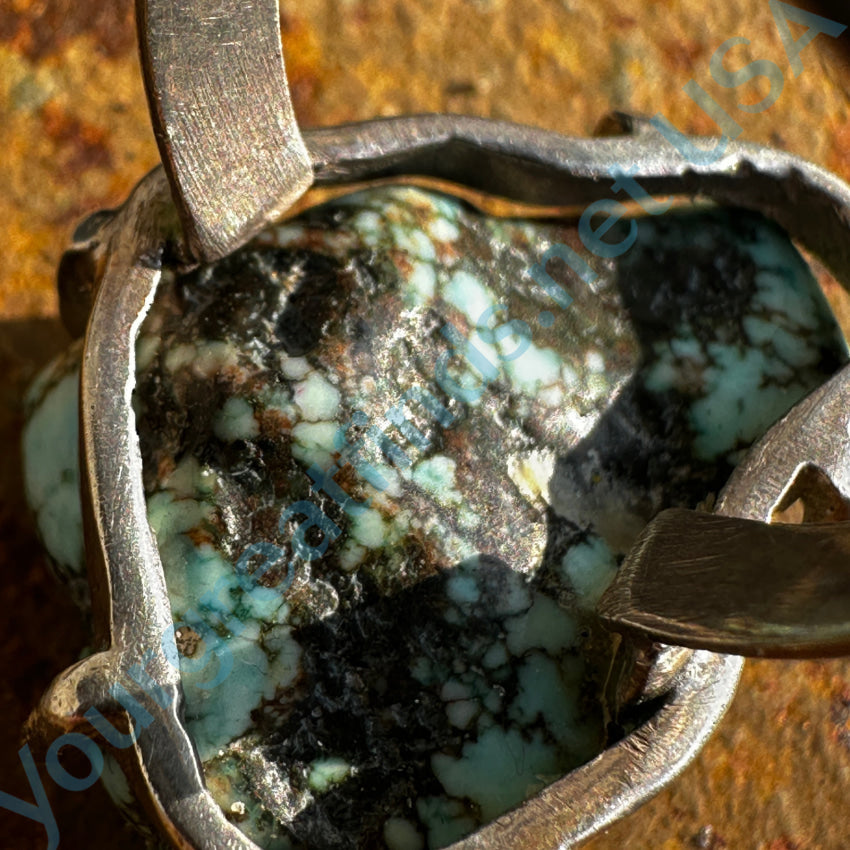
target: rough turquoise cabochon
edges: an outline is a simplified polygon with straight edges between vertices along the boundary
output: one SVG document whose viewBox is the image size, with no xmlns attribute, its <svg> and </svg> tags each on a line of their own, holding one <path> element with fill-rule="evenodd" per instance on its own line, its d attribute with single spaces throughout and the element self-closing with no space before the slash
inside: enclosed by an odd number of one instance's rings
<svg viewBox="0 0 850 850">
<path fill-rule="evenodd" d="M 621 729 L 611 724 L 604 688 L 613 649 L 592 611 L 638 531 L 663 507 L 709 505 L 745 451 L 776 419 L 847 360 L 846 346 L 810 271 L 780 228 L 751 212 L 703 207 L 620 223 L 610 234 L 614 245 L 636 226 L 635 244 L 614 261 L 589 256 L 566 224 L 493 219 L 448 196 L 411 187 L 367 190 L 315 209 L 267 233 L 235 256 L 181 278 L 167 272 L 137 341 L 137 411 L 150 523 L 156 534 L 178 631 L 188 726 L 204 764 L 208 786 L 228 817 L 263 848 L 438 848 L 471 832 L 597 754 Z M 46 545 L 61 574 L 84 596 L 76 440 L 79 346 L 44 372 L 30 392 L 25 444 L 27 494 Z M 583 279 L 564 260 L 578 251 L 593 271 Z"/>
</svg>

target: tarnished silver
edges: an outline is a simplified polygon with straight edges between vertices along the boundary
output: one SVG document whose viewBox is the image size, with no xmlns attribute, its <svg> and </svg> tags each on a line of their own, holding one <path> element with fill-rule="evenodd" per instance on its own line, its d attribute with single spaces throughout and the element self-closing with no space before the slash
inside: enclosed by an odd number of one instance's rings
<svg viewBox="0 0 850 850">
<path fill-rule="evenodd" d="M 150 819 L 179 848 L 256 848 L 226 819 L 205 788 L 201 766 L 182 720 L 182 692 L 163 569 L 146 513 L 141 458 L 131 401 L 135 379 L 134 340 L 155 294 L 164 263 L 184 266 L 229 254 L 292 204 L 310 186 L 347 186 L 382 178 L 419 176 L 440 179 L 513 201 L 572 208 L 606 197 L 615 176 L 626 172 L 651 193 L 705 198 L 758 210 L 775 219 L 825 262 L 841 282 L 850 288 L 850 189 L 833 175 L 792 156 L 757 146 L 712 139 L 679 141 L 709 150 L 726 144 L 721 156 L 704 155 L 691 163 L 647 123 L 626 119 L 630 134 L 594 140 L 574 139 L 511 124 L 453 116 L 400 118 L 298 133 L 282 69 L 276 0 L 138 0 L 143 62 L 154 123 L 165 167 L 149 173 L 120 210 L 88 220 L 59 272 L 62 312 L 72 332 L 81 333 L 88 318 L 81 378 L 80 420 L 86 548 L 96 627 L 96 653 L 57 678 L 29 722 L 30 735 L 50 741 L 57 732 L 92 731 L 82 718 L 94 708 L 136 734 L 132 747 L 114 751 Z M 704 742 L 732 699 L 742 663 L 740 658 L 623 641 L 630 703 L 652 703 L 653 713 L 639 729 L 509 813 L 453 846 L 457 850 L 547 850 L 573 846 L 647 800 L 687 764 Z M 847 437 L 845 418 L 832 453 L 820 457 L 813 449 L 826 443 L 804 430 L 809 403 L 827 418 L 844 397 L 825 388 L 756 449 L 722 495 L 724 515 L 768 521 L 800 463 L 817 463 L 845 494 L 845 482 L 836 478 Z M 827 386 L 846 386 L 846 371 Z M 768 477 L 762 465 L 770 460 L 777 472 Z"/>
<path fill-rule="evenodd" d="M 311 185 L 311 164 L 293 113 L 283 61 L 277 0 L 136 0 L 143 71 L 155 134 L 181 217 L 190 254 L 205 263 L 226 256 L 283 213 Z"/>
<path fill-rule="evenodd" d="M 123 764 L 153 819 L 179 848 L 255 847 L 229 824 L 204 788 L 201 769 L 181 720 L 181 682 L 166 653 L 174 653 L 173 639 L 163 649 L 160 638 L 171 620 L 162 567 L 146 517 L 139 450 L 130 398 L 134 382 L 133 340 L 159 282 L 161 258 L 175 253 L 181 239 L 164 172 L 158 168 L 143 181 L 123 209 L 83 230 L 77 251 L 89 255 L 91 268 L 103 270 L 89 326 L 82 375 L 81 419 L 88 520 L 87 548 L 99 626 L 100 652 L 58 678 L 35 714 L 31 726 L 66 731 L 92 706 L 113 714 L 124 712 L 109 689 L 115 681 L 127 682 L 130 668 L 141 663 L 169 697 L 164 708 L 150 699 L 142 688 L 128 690 L 156 719 L 139 732 L 136 746 L 123 752 Z M 793 156 L 752 145 L 732 144 L 714 164 L 692 165 L 642 124 L 634 134 L 595 140 L 570 139 L 526 127 L 452 116 L 424 116 L 388 120 L 304 133 L 317 185 L 344 185 L 398 174 L 438 177 L 517 200 L 571 206 L 606 197 L 612 174 L 626 169 L 650 192 L 708 198 L 760 210 L 780 221 L 799 240 L 825 258 L 844 285 L 850 284 L 847 231 L 850 220 L 850 189 L 832 175 Z M 667 647 L 648 655 L 648 671 L 636 700 L 654 699 L 658 707 L 646 723 L 592 761 L 559 780 L 521 806 L 455 845 L 456 850 L 526 848 L 533 850 L 573 846 L 639 805 L 677 774 L 701 747 L 733 697 L 742 659 Z M 752 472 L 761 462 L 755 454 L 723 495 L 724 513 L 767 521 L 801 458 L 825 464 L 804 447 L 824 443 L 803 432 L 799 448 L 763 487 L 751 487 Z M 840 453 L 846 431 L 834 438 L 834 452 Z"/>
<path fill-rule="evenodd" d="M 850 491 L 850 368 L 846 368 L 796 406 L 760 440 L 730 478 L 714 515 L 678 509 L 662 512 L 645 528 L 598 607 L 601 615 L 616 631 L 627 631 L 675 644 L 755 656 L 816 657 L 850 654 L 850 526 L 846 498 Z"/>
</svg>

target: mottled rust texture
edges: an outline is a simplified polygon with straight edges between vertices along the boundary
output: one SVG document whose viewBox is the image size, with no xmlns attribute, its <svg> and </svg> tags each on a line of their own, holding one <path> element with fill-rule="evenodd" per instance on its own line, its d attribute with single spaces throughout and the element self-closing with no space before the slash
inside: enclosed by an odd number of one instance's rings
<svg viewBox="0 0 850 850">
<path fill-rule="evenodd" d="M 804 72 L 796 79 L 789 71 L 766 0 L 633 0 L 405 0 L 302 0 L 285 6 L 284 40 L 297 113 L 305 124 L 321 124 L 412 111 L 448 110 L 522 121 L 573 134 L 589 134 L 609 108 L 664 114 L 684 131 L 714 133 L 714 124 L 680 89 L 694 77 L 741 123 L 744 138 L 792 150 L 850 179 L 849 34 L 835 41 L 822 35 L 803 52 Z M 58 325 L 53 273 L 72 225 L 84 212 L 118 203 L 157 157 L 146 113 L 134 45 L 131 4 L 85 0 L 4 0 L 0 5 L 0 211 L 6 235 L 0 274 L 0 430 L 4 443 L 0 471 L 0 561 L 3 570 L 0 654 L 0 790 L 32 799 L 17 754 L 20 724 L 49 680 L 77 657 L 87 632 L 64 594 L 51 582 L 22 505 L 19 465 L 20 394 L 38 366 L 65 342 Z M 843 850 L 848 844 L 847 800 L 850 796 L 850 662 L 760 662 L 748 664 L 738 697 L 714 738 L 683 776 L 648 805 L 589 844 L 594 850 L 694 848 L 780 850 Z M 142 847 L 110 808 L 99 785 L 81 794 L 66 793 L 44 780 L 58 816 L 63 848 Z M 783 95 L 772 108 L 757 115 L 734 110 L 736 101 L 757 102 L 768 90 L 764 79 L 735 90 L 723 90 L 710 79 L 709 60 L 718 46 L 735 35 L 751 40 L 730 54 L 730 68 L 758 58 L 772 59 L 786 71 Z M 0 848 L 44 847 L 43 829 L 0 809 Z M 844 3 L 797 0 L 803 6 L 850 24 L 850 11 Z"/>
</svg>

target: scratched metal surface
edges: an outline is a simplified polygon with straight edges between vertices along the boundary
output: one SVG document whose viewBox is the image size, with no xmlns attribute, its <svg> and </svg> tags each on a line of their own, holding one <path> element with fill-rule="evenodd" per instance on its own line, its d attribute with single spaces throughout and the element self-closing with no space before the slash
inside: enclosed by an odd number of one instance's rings
<svg viewBox="0 0 850 850">
<path fill-rule="evenodd" d="M 681 90 L 690 78 L 699 81 L 742 126 L 741 139 L 771 144 L 806 157 L 850 180 L 850 34 L 835 40 L 821 35 L 802 52 L 804 71 L 796 78 L 790 71 L 766 1 L 715 2 L 561 0 L 304 0 L 286 5 L 283 38 L 296 113 L 306 127 L 405 112 L 454 111 L 531 123 L 568 134 L 589 135 L 605 112 L 613 108 L 666 116 L 683 131 L 714 134 L 717 126 Z M 13 0 L 0 3 L 0 216 L 6 237 L 0 268 L 0 694 L 0 790 L 32 800 L 17 754 L 22 721 L 52 677 L 74 661 L 87 639 L 86 628 L 47 573 L 22 503 L 19 454 L 20 396 L 31 375 L 67 340 L 58 324 L 53 273 L 73 224 L 87 211 L 116 204 L 157 159 L 136 58 L 131 5 L 87 0 Z M 850 662 L 748 662 L 736 701 L 714 738 L 686 773 L 652 802 L 586 846 L 596 849 L 749 848 L 788 850 L 845 848 L 850 837 L 845 805 L 850 793 Z M 99 784 L 80 794 L 60 790 L 45 776 L 45 786 L 59 821 L 62 848 L 143 847 L 111 808 Z M 730 68 L 755 59 L 772 59 L 786 74 L 780 100 L 759 115 L 735 110 L 735 101 L 756 102 L 768 91 L 764 80 L 726 91 L 712 81 L 708 65 L 717 46 L 736 35 L 751 40 L 730 55 Z M 43 828 L 0 808 L 0 848 L 44 847 Z M 850 25 L 845 4 L 798 0 L 805 7 Z M 850 312 L 836 294 L 835 303 L 847 328 Z"/>
</svg>

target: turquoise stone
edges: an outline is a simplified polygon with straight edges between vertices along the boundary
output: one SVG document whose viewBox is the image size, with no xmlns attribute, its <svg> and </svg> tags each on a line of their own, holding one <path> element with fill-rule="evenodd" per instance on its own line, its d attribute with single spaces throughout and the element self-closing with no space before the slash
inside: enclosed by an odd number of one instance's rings
<svg viewBox="0 0 850 850">
<path fill-rule="evenodd" d="M 187 725 L 202 759 L 209 788 L 228 817 L 263 848 L 439 848 L 487 823 L 600 752 L 616 733 L 605 697 L 613 644 L 594 616 L 595 605 L 640 529 L 663 507 L 710 505 L 744 451 L 777 419 L 848 360 L 846 346 L 810 271 L 780 228 L 750 212 L 702 207 L 638 220 L 636 244 L 616 261 L 586 256 L 572 228 L 559 222 L 495 220 L 444 194 L 394 186 L 364 191 L 319 207 L 267 233 L 237 255 L 185 276 L 166 273 L 138 340 L 136 407 L 150 522 L 159 544 L 181 651 Z M 45 372 L 31 392 L 25 441 L 28 496 L 49 552 L 80 594 L 83 569 L 76 466 L 77 349 Z M 564 262 L 564 245 L 582 254 L 591 268 L 581 277 Z M 623 221 L 610 234 L 615 244 L 631 224 Z"/>
</svg>

